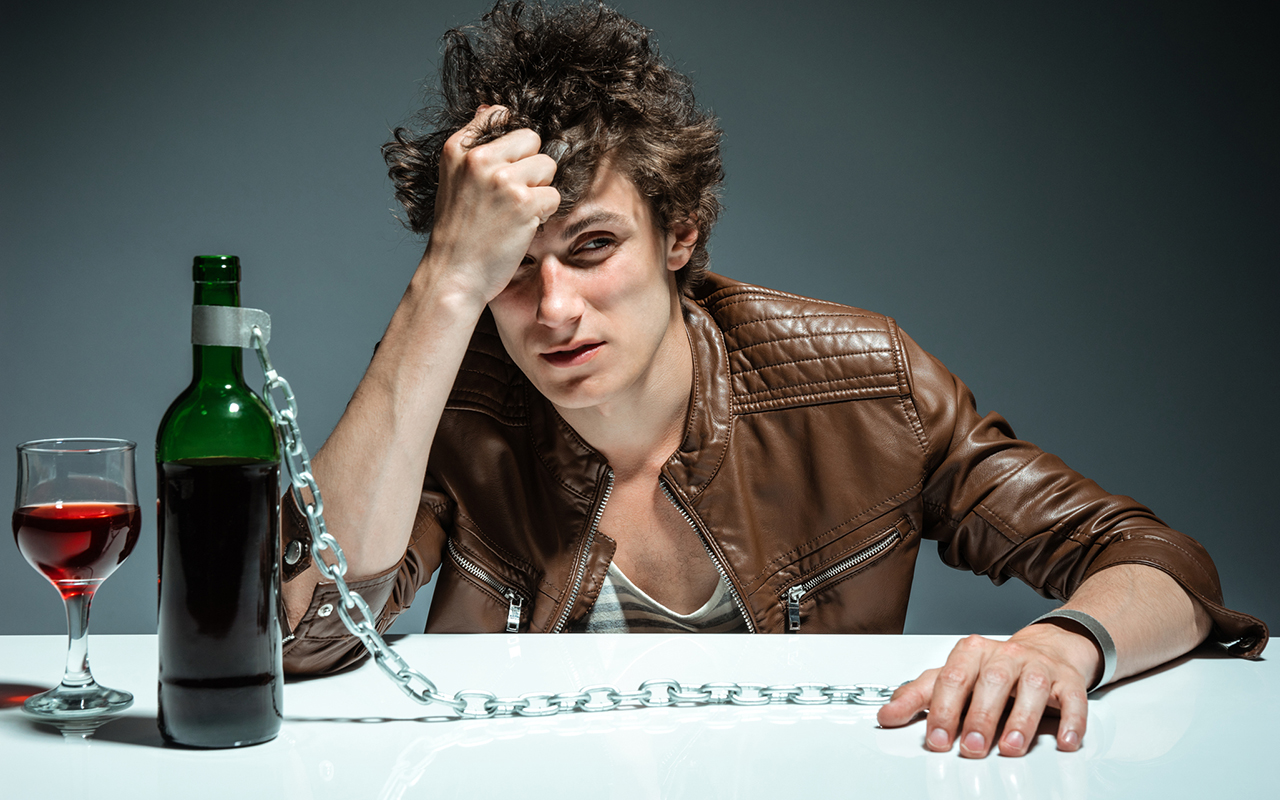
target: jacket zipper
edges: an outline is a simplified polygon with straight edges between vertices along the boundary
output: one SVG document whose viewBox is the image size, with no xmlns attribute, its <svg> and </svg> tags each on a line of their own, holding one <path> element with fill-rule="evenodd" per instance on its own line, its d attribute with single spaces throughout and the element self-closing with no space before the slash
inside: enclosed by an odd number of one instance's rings
<svg viewBox="0 0 1280 800">
<path fill-rule="evenodd" d="M 524 604 L 524 597 L 517 591 L 500 583 L 491 575 L 473 562 L 465 558 L 458 549 L 455 540 L 451 537 L 446 540 L 449 553 L 459 567 L 474 577 L 486 584 L 506 599 L 509 603 L 506 626 L 506 632 L 513 633 L 518 632 Z"/>
<path fill-rule="evenodd" d="M 593 544 L 604 509 L 611 494 L 614 484 L 614 473 L 610 468 L 607 473 L 607 482 L 603 495 L 594 515 L 578 562 L 575 569 L 573 585 L 571 592 L 562 612 L 551 632 L 558 633 L 562 631 L 575 604 L 583 582 L 591 548 Z"/>
<path fill-rule="evenodd" d="M 895 545 L 902 538 L 899 530 L 895 526 L 885 537 L 806 580 L 793 586 L 781 593 L 786 598 L 788 617 L 788 627 L 790 631 L 798 631 L 801 625 L 800 610 L 800 603 L 804 595 L 823 583 L 844 572 L 860 565 Z"/>
<path fill-rule="evenodd" d="M 716 555 L 707 538 L 697 524 L 693 517 L 677 500 L 664 479 L 660 477 L 659 484 L 667 498 L 680 513 L 696 534 L 706 550 L 713 564 L 719 573 L 745 622 L 750 633 L 756 633 L 756 628 L 746 610 L 742 599 L 729 577 L 727 571 Z"/>
</svg>

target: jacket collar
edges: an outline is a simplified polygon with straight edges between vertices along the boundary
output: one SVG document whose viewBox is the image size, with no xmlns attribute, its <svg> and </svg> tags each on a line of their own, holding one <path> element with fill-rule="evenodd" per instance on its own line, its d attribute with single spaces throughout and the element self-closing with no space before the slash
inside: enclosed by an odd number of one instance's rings
<svg viewBox="0 0 1280 800">
<path fill-rule="evenodd" d="M 732 421 L 732 400 L 728 357 L 722 333 L 710 314 L 701 305 L 682 295 L 682 303 L 693 363 L 693 382 L 687 415 L 684 440 L 669 460 L 666 470 L 673 481 L 692 499 L 701 493 L 714 477 L 722 461 L 728 445 Z"/>
</svg>

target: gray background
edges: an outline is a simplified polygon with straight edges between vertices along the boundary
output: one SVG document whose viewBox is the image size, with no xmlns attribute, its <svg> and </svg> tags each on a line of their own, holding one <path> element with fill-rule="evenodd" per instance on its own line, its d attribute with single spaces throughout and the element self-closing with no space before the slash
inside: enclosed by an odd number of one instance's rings
<svg viewBox="0 0 1280 800">
<path fill-rule="evenodd" d="M 658 32 L 663 51 L 696 79 L 700 97 L 725 127 L 726 212 L 712 240 L 713 268 L 734 277 L 889 313 L 972 387 L 982 410 L 999 409 L 1019 432 L 1110 489 L 1145 501 L 1170 524 L 1199 538 L 1217 559 L 1230 605 L 1275 621 L 1280 606 L 1270 578 L 1280 557 L 1273 506 L 1277 382 L 1275 350 L 1278 98 L 1273 24 L 1230 3 L 695 3 L 634 0 L 623 8 Z M 300 396 L 302 425 L 314 451 L 335 424 L 416 263 L 422 245 L 398 225 L 378 147 L 418 107 L 421 80 L 433 72 L 442 31 L 480 16 L 482 2 L 224 2 L 6 3 L 0 16 L 3 99 L 0 338 L 0 444 L 51 436 L 119 436 L 139 441 L 139 490 L 147 505 L 154 496 L 153 437 L 164 408 L 189 380 L 190 258 L 197 253 L 235 253 L 244 265 L 243 300 L 274 315 L 273 358 Z M 1014 582 L 1003 587 L 944 568 L 926 544 L 908 619 L 909 632 L 1011 632 L 1050 604 Z M 95 632 L 154 631 L 155 524 L 149 508 L 136 552 L 97 595 Z M 65 624 L 56 593 L 7 545 L 0 549 L 0 633 L 61 633 Z M 0 458 L 0 486 L 14 485 L 14 459 Z M 421 628 L 425 602 L 398 629 Z"/>
</svg>

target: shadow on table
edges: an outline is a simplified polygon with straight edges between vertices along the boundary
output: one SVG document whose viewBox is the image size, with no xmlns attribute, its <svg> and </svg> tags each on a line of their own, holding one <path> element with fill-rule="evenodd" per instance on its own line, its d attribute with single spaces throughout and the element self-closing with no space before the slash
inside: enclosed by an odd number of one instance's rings
<svg viewBox="0 0 1280 800">
<path fill-rule="evenodd" d="M 157 747 L 167 747 L 160 735 L 156 716 L 134 715 L 125 714 L 105 725 L 97 732 L 95 739 L 133 745 Z"/>
<path fill-rule="evenodd" d="M 90 738 L 99 741 L 108 741 L 139 746 L 166 747 L 158 731 L 156 717 L 129 713 L 97 719 L 56 722 L 26 718 L 25 723 L 35 733 L 52 736 Z"/>
<path fill-rule="evenodd" d="M 1215 642 L 1205 642 L 1183 655 L 1133 676 L 1116 681 L 1091 693 L 1089 697 L 1094 700 L 1103 698 L 1116 689 L 1171 670 L 1195 660 L 1233 660 L 1237 658 L 1229 654 L 1225 645 Z M 1266 661 L 1263 657 L 1256 661 Z"/>
<path fill-rule="evenodd" d="M 445 715 L 410 717 L 388 717 L 382 716 L 352 717 L 297 716 L 291 715 L 285 715 L 285 721 L 291 723 L 345 723 L 366 725 L 371 724 L 402 723 L 444 723 L 465 721 L 466 718 Z M 515 719 L 515 717 L 501 717 L 501 719 Z"/>
</svg>

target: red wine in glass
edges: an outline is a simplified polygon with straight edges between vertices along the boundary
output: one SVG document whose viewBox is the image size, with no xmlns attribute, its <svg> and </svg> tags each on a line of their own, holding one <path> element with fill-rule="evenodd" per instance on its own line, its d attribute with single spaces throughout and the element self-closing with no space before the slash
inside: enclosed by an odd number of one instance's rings
<svg viewBox="0 0 1280 800">
<path fill-rule="evenodd" d="M 25 559 L 58 589 L 66 608 L 68 624 L 68 653 L 61 685 L 24 700 L 23 711 L 55 724 L 104 719 L 131 706 L 133 695 L 97 684 L 89 668 L 87 635 L 91 601 L 97 588 L 126 559 L 137 541 L 141 519 L 137 502 L 133 441 L 114 439 L 48 439 L 18 445 L 18 483 L 13 522 L 14 538 Z"/>
<path fill-rule="evenodd" d="M 20 507 L 13 513 L 13 529 L 18 548 L 26 560 L 54 584 L 64 598 L 73 594 L 92 593 L 129 555 L 137 541 L 141 519 L 139 507 L 135 504 L 79 502 Z"/>
</svg>

